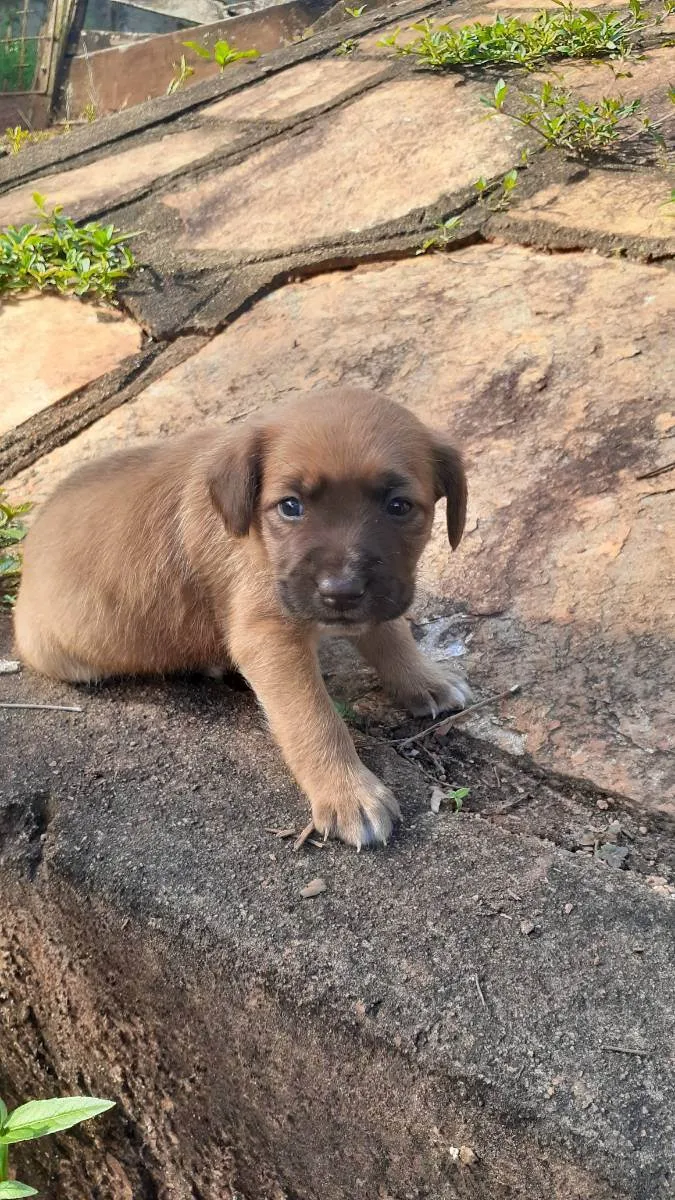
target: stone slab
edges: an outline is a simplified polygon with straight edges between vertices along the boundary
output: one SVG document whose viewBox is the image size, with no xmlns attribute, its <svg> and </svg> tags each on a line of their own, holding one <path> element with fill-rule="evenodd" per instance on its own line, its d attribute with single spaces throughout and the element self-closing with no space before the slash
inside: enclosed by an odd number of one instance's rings
<svg viewBox="0 0 675 1200">
<path fill-rule="evenodd" d="M 671 183 L 665 171 L 615 169 L 576 170 L 574 179 L 566 178 L 546 184 L 526 199 L 517 199 L 506 215 L 500 218 L 500 225 L 522 235 L 522 226 L 529 221 L 543 222 L 545 226 L 577 232 L 589 232 L 603 236 L 621 236 L 647 243 L 658 241 L 666 252 L 675 253 L 675 223 L 668 212 Z"/>
<path fill-rule="evenodd" d="M 31 195 L 38 189 L 46 198 L 49 207 L 60 203 L 71 216 L 80 218 L 120 202 L 138 190 L 236 140 L 239 134 L 236 130 L 222 127 L 189 130 L 183 132 L 166 134 L 158 139 L 126 149 L 117 147 L 87 165 L 44 175 L 0 196 L 0 226 L 36 219 Z"/>
<path fill-rule="evenodd" d="M 0 435 L 7 432 L 71 393 L 111 371 L 140 350 L 142 338 L 140 329 L 130 320 L 111 308 L 84 302 L 75 298 L 47 294 L 24 296 L 0 305 L 0 343 L 5 349 L 2 377 L 0 409 Z"/>
<path fill-rule="evenodd" d="M 484 120 L 479 97 L 484 88 L 453 78 L 420 77 L 386 83 L 332 114 L 321 118 L 288 141 L 266 146 L 235 166 L 206 174 L 198 181 L 162 194 L 161 205 L 177 217 L 174 237 L 179 248 L 240 253 L 281 253 L 298 244 L 335 239 L 346 232 L 364 230 L 437 201 L 441 195 L 468 187 L 479 174 L 492 175 L 510 168 L 523 141 L 521 134 Z"/>
<path fill-rule="evenodd" d="M 11 494 L 39 500 L 77 461 L 137 438 L 170 434 L 211 418 L 232 419 L 297 390 L 346 383 L 385 389 L 464 444 L 469 466 L 470 502 L 467 534 L 458 554 L 450 557 L 439 512 L 434 540 L 423 561 L 417 614 L 426 618 L 462 609 L 470 619 L 469 671 L 481 695 L 523 683 L 521 698 L 475 724 L 475 731 L 562 774 L 577 776 L 655 809 L 674 807 L 668 761 L 668 718 L 663 705 L 673 629 L 671 591 L 668 582 L 668 475 L 639 478 L 669 461 L 667 435 L 675 383 L 671 338 L 675 279 L 670 271 L 582 254 L 554 256 L 497 244 L 316 278 L 275 292 L 149 390 L 28 470 L 9 485 Z"/>
<path fill-rule="evenodd" d="M 250 120 L 262 118 L 269 120 L 283 120 L 297 115 L 307 110 L 328 104 L 353 89 L 382 73 L 382 68 L 371 63 L 346 59 L 327 58 L 299 64 L 276 76 L 202 108 L 202 117 L 237 120 Z"/>
<path fill-rule="evenodd" d="M 1 698 L 80 703 L 82 713 L 0 711 L 2 738 L 13 750 L 0 761 L 0 831 L 3 1071 L 16 1097 L 43 1093 L 54 1082 L 111 1097 L 118 1107 L 50 1155 L 45 1140 L 18 1150 L 15 1160 L 49 1199 L 95 1193 L 95 1181 L 112 1176 L 111 1196 L 224 1197 L 239 1194 L 256 1200 L 427 1197 L 444 1200 L 513 1195 L 525 1200 L 669 1200 L 673 1169 L 672 1044 L 673 905 L 644 879 L 529 836 L 517 836 L 468 814 L 430 813 L 428 782 L 388 748 L 364 740 L 360 752 L 403 799 L 404 825 L 386 852 L 358 855 L 337 844 L 295 852 L 268 828 L 304 824 L 304 806 L 281 764 L 251 696 L 212 681 L 182 680 L 74 689 L 25 674 L 0 679 Z M 320 874 L 327 890 L 314 901 L 302 900 L 301 887 Z M 463 1145 L 476 1157 L 458 1160 Z"/>
</svg>

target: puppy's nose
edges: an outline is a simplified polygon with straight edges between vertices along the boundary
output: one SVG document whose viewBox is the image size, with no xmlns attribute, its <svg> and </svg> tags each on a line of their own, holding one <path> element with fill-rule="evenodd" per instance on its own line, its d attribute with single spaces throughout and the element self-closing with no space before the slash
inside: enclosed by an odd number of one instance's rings
<svg viewBox="0 0 675 1200">
<path fill-rule="evenodd" d="M 347 609 L 356 607 L 365 594 L 366 588 L 366 581 L 362 576 L 342 574 L 324 574 L 317 579 L 317 589 L 322 601 L 326 607 L 333 609 Z"/>
</svg>

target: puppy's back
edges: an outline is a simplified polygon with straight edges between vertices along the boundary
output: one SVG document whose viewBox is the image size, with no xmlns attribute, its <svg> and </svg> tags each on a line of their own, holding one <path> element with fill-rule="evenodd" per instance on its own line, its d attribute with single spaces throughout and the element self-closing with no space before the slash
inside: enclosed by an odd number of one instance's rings
<svg viewBox="0 0 675 1200">
<path fill-rule="evenodd" d="M 196 611 L 202 602 L 181 551 L 180 511 L 190 467 L 209 438 L 202 434 L 127 450 L 81 467 L 60 485 L 41 510 L 25 540 L 22 579 L 15 612 L 15 633 L 20 658 L 42 673 L 69 680 L 89 680 L 112 674 L 171 670 L 177 642 L 184 658 L 186 647 L 186 625 L 194 627 Z"/>
</svg>

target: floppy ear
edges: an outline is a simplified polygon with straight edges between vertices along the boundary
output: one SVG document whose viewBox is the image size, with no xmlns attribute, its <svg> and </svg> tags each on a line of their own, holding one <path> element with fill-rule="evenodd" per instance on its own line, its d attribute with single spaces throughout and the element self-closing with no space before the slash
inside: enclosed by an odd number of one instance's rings
<svg viewBox="0 0 675 1200">
<path fill-rule="evenodd" d="M 213 461 L 208 477 L 208 488 L 212 503 L 220 515 L 228 531 L 239 538 L 248 533 L 253 520 L 261 482 L 262 464 L 262 430 L 243 426 L 239 431 L 228 438 Z"/>
<path fill-rule="evenodd" d="M 447 499 L 447 524 L 448 538 L 453 551 L 460 544 L 465 525 L 467 501 L 467 481 L 461 455 L 455 448 L 437 438 L 434 443 L 434 458 L 436 489 L 436 501 L 445 495 Z"/>
</svg>

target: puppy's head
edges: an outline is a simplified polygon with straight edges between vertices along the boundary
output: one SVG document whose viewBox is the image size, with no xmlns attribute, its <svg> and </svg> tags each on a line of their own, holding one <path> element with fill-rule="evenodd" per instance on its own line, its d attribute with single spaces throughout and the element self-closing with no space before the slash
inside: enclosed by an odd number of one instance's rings
<svg viewBox="0 0 675 1200">
<path fill-rule="evenodd" d="M 230 533 L 260 537 L 272 568 L 280 603 L 289 616 L 336 630 L 393 619 L 404 613 L 413 599 L 416 565 L 430 534 L 436 500 L 446 496 L 448 538 L 454 550 L 465 528 L 466 482 L 460 455 L 401 406 L 370 393 L 342 390 L 311 394 L 287 406 L 258 425 L 245 426 L 230 439 L 214 467 L 209 483 L 212 499 Z"/>
</svg>

